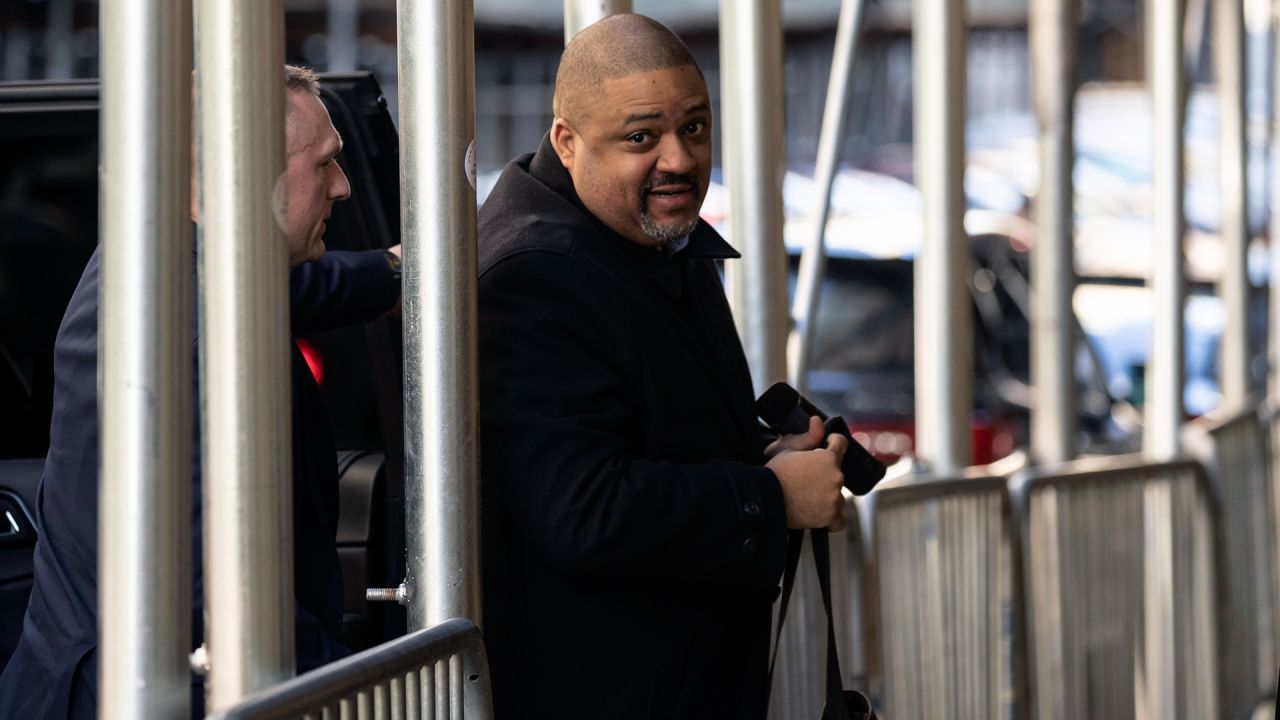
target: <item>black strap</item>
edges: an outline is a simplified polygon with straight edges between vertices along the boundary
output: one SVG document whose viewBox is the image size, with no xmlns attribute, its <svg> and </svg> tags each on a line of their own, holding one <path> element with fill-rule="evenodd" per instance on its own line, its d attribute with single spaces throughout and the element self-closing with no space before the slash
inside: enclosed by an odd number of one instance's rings
<svg viewBox="0 0 1280 720">
<path fill-rule="evenodd" d="M 827 619 L 827 656 L 826 707 L 823 714 L 823 720 L 849 720 L 849 710 L 842 682 L 842 674 L 840 670 L 832 606 L 832 597 L 829 546 L 829 532 L 824 529 L 815 529 L 810 531 L 815 564 Z"/>
<path fill-rule="evenodd" d="M 843 688 L 838 656 L 832 606 L 829 540 L 828 531 L 824 529 L 809 530 L 813 548 L 813 555 L 827 620 L 827 646 L 826 705 L 821 720 L 849 720 L 849 702 Z M 804 530 L 791 530 L 789 534 L 786 562 L 784 569 L 777 626 L 769 672 L 769 687 L 771 692 L 782 630 L 798 569 L 804 535 Z"/>
<path fill-rule="evenodd" d="M 784 569 L 777 624 L 769 670 L 769 686 L 771 691 L 774 673 L 783 625 L 786 617 L 790 598 L 793 588 L 798 569 L 805 530 L 789 530 L 788 534 L 787 553 Z"/>
</svg>

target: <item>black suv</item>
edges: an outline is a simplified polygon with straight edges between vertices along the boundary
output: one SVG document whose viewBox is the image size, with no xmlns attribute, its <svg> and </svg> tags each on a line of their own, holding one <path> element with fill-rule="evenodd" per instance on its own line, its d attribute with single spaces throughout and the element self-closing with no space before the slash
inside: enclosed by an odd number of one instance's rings
<svg viewBox="0 0 1280 720">
<path fill-rule="evenodd" d="M 17 641 L 32 580 L 32 553 L 35 540 L 31 510 L 48 446 L 53 386 L 52 362 L 55 336 L 69 299 L 98 240 L 98 87 L 96 82 L 0 84 L 0 144 L 6 149 L 0 161 L 0 670 L 7 662 Z M 405 632 L 405 614 L 397 604 L 367 604 L 366 587 L 395 587 L 404 576 L 402 382 L 400 323 L 387 319 L 359 327 L 336 330 L 298 341 L 324 393 L 339 450 L 340 519 L 337 539 L 346 588 L 343 640 L 354 649 L 368 647 Z M 339 159 L 352 185 L 351 199 L 335 204 L 325 239 L 329 249 L 354 250 L 388 247 L 399 239 L 398 138 L 379 87 L 369 74 L 323 75 L 321 96 L 346 144 Z"/>
</svg>

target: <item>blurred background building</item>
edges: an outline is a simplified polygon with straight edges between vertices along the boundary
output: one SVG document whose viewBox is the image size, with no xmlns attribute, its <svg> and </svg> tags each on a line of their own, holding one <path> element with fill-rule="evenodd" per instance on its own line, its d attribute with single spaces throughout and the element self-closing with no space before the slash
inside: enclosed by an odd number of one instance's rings
<svg viewBox="0 0 1280 720">
<path fill-rule="evenodd" d="M 498 169 L 514 155 L 533 149 L 550 122 L 550 98 L 562 40 L 563 3 L 559 0 L 476 0 L 478 150 L 481 171 Z M 896 175 L 910 172 L 910 155 L 894 149 L 910 142 L 911 122 L 910 1 L 880 0 L 869 7 L 865 39 L 857 62 L 850 141 L 846 144 L 845 161 L 853 165 L 881 167 Z M 396 94 L 395 9 L 394 0 L 287 0 L 287 57 L 327 71 L 370 70 L 377 76 L 394 108 Z M 98 3 L 94 0 L 7 0 L 0 4 L 0 81 L 97 77 L 98 71 Z M 800 168 L 813 163 L 830 65 L 838 4 L 837 0 L 788 0 L 784 2 L 788 162 Z M 1026 0 L 972 0 L 971 9 L 969 115 L 976 119 L 1012 111 L 1029 112 Z M 1081 30 L 1082 81 L 1133 81 L 1141 79 L 1141 5 L 1135 0 L 1086 1 Z M 718 95 L 718 0 L 636 0 L 634 8 L 673 27 L 686 39 L 708 76 L 713 101 Z"/>
<path fill-rule="evenodd" d="M 1080 14 L 1079 93 L 1076 124 L 1076 312 L 1103 365 L 1106 386 L 1115 396 L 1141 403 L 1141 370 L 1146 358 L 1150 321 L 1141 287 L 1150 268 L 1151 187 L 1150 106 L 1144 87 L 1144 4 L 1136 0 L 1084 0 Z M 919 239 L 919 199 L 913 186 L 911 0 L 871 0 L 855 64 L 850 118 L 827 236 L 833 248 L 858 255 L 911 258 Z M 966 186 L 969 207 L 1025 217 L 1037 189 L 1036 123 L 1031 106 L 1027 0 L 970 0 L 968 47 L 968 166 Z M 563 0 L 475 0 L 477 151 L 481 200 L 509 159 L 534 149 L 549 126 L 554 77 L 563 40 Z M 1186 127 L 1189 308 L 1187 406 L 1193 416 L 1212 409 L 1219 401 L 1216 354 L 1223 313 L 1214 288 L 1220 269 L 1217 105 L 1212 84 L 1209 0 L 1188 0 L 1186 33 L 1192 88 Z M 838 0 L 784 0 L 787 240 L 795 248 L 810 211 L 807 194 L 816 156 L 839 5 Z M 395 0 L 286 0 L 287 59 L 326 71 L 373 71 L 395 116 L 397 100 Z M 0 5 L 0 82 L 97 77 L 99 4 L 94 0 L 5 0 Z M 1250 206 L 1256 248 L 1253 279 L 1256 289 L 1266 284 L 1265 236 L 1270 59 L 1267 0 L 1246 0 L 1251 151 Z M 719 113 L 719 0 L 634 0 L 634 10 L 664 22 L 681 33 L 705 71 L 715 111 Z M 702 214 L 720 228 L 725 214 L 717 143 L 712 187 Z M 1259 361 L 1254 380 L 1259 388 L 1265 371 L 1262 349 L 1266 318 L 1260 289 L 1254 345 Z M 1138 308 L 1132 313 L 1109 312 L 1114 307 Z M 1034 228 L 1022 240 L 1034 243 Z"/>
</svg>

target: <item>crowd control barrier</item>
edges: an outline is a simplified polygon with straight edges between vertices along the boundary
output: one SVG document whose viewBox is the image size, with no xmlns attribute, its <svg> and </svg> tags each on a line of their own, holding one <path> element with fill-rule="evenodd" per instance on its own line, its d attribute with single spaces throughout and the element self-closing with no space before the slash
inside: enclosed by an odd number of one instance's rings
<svg viewBox="0 0 1280 720">
<path fill-rule="evenodd" d="M 868 526 L 868 654 L 873 692 L 882 716 L 902 720 L 935 720 L 1019 717 L 1023 692 L 1018 549 L 1006 479 L 997 477 L 932 480 L 916 477 L 883 484 L 864 499 L 864 521 Z"/>
<path fill-rule="evenodd" d="M 320 668 L 253 695 L 237 705 L 212 717 L 224 720 L 279 720 L 303 717 L 309 720 L 368 720 L 386 718 L 410 720 L 492 720 L 491 692 L 487 661 L 479 629 L 468 620 L 454 619 L 403 637 Z"/>
<path fill-rule="evenodd" d="M 1025 588 L 1032 705 L 1036 720 L 1085 717 L 1110 718 L 1218 718 L 1215 521 L 1209 486 L 1203 468 L 1195 461 L 1145 464 L 1135 455 L 1074 461 L 1051 471 L 1039 470 L 1019 474 L 1012 483 L 1026 550 Z"/>
<path fill-rule="evenodd" d="M 1247 716 L 1260 699 L 1274 694 L 1280 642 L 1280 555 L 1277 551 L 1275 472 L 1268 464 L 1268 437 L 1257 411 L 1253 405 L 1237 413 L 1219 418 L 1209 417 L 1202 427 L 1213 441 L 1211 463 L 1214 491 L 1221 508 L 1220 536 L 1221 590 L 1220 631 L 1222 635 L 1220 686 L 1223 718 Z"/>
</svg>

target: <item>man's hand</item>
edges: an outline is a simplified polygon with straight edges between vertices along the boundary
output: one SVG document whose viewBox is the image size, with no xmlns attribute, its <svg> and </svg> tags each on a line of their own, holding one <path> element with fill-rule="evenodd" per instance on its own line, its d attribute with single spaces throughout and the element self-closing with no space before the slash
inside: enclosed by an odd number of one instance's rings
<svg viewBox="0 0 1280 720">
<path fill-rule="evenodd" d="M 811 422 L 809 434 L 788 436 L 778 442 L 784 442 L 796 437 L 806 440 L 795 440 L 796 449 L 782 449 L 765 465 L 777 475 L 783 493 L 788 527 L 793 529 L 826 528 L 832 531 L 841 531 L 847 526 L 844 511 L 845 501 L 841 492 L 844 480 L 841 465 L 848 441 L 842 435 L 832 434 L 827 437 L 827 449 L 799 449 L 812 436 L 815 423 L 821 438 L 821 425 L 815 417 Z"/>
<path fill-rule="evenodd" d="M 807 433 L 783 436 L 771 443 L 765 448 L 764 455 L 766 461 L 771 460 L 780 453 L 786 451 L 805 451 L 819 448 L 822 444 L 824 430 L 821 420 L 815 416 L 811 416 Z"/>
</svg>

